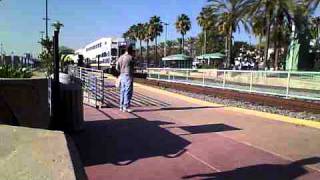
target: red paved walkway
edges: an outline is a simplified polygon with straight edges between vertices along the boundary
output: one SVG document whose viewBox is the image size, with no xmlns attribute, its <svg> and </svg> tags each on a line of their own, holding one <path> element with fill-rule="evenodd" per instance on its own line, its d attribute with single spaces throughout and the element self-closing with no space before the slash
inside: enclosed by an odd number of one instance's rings
<svg viewBox="0 0 320 180">
<path fill-rule="evenodd" d="M 226 112 L 222 107 L 203 107 L 188 103 L 181 100 L 147 91 L 140 88 L 135 88 L 134 108 L 137 110 L 132 114 L 120 112 L 117 108 L 106 108 L 99 110 L 85 105 L 86 131 L 72 135 L 78 148 L 89 179 L 96 180 L 116 179 L 114 180 L 141 179 L 151 180 L 156 179 L 162 180 L 169 179 L 296 179 L 320 179 L 320 144 L 318 140 L 320 136 L 320 130 L 296 126 L 281 122 L 273 121 L 237 113 Z M 109 105 L 116 106 L 117 101 L 117 93 L 111 89 L 107 89 L 110 98 Z"/>
</svg>

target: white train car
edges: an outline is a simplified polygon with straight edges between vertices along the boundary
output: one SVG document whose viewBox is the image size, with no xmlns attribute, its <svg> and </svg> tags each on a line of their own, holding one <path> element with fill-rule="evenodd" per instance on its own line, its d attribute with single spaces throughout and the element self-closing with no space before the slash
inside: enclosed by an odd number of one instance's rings
<svg viewBox="0 0 320 180">
<path fill-rule="evenodd" d="M 84 59 L 84 61 L 92 67 L 98 68 L 99 65 L 101 70 L 110 70 L 115 67 L 115 64 L 118 57 L 124 52 L 127 45 L 129 43 L 133 44 L 133 42 L 129 42 L 122 38 L 105 37 L 100 39 L 99 39 L 87 45 L 83 48 L 76 51 L 76 55 L 82 55 Z"/>
</svg>

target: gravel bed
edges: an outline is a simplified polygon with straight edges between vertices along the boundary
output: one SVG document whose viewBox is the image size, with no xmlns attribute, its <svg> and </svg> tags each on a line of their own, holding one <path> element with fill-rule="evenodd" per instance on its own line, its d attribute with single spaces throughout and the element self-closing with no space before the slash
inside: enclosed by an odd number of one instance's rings
<svg viewBox="0 0 320 180">
<path fill-rule="evenodd" d="M 210 102 L 221 104 L 228 106 L 238 107 L 248 109 L 260 111 L 264 112 L 268 112 L 270 113 L 283 115 L 295 118 L 303 119 L 307 120 L 320 121 L 320 114 L 318 114 L 307 112 L 297 112 L 279 108 L 280 107 L 275 107 L 263 105 L 257 103 L 253 103 L 244 101 L 229 99 L 221 98 L 209 95 L 197 94 L 178 90 L 170 88 L 162 88 L 168 91 L 184 95 L 198 99 Z"/>
</svg>

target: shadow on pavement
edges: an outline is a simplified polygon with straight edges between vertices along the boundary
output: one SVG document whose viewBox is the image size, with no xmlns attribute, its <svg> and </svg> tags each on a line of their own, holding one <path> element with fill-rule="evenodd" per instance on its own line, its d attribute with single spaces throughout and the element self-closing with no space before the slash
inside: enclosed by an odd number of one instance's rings
<svg viewBox="0 0 320 180">
<path fill-rule="evenodd" d="M 172 133 L 164 128 L 161 128 L 160 125 L 174 124 L 169 122 L 157 121 L 148 121 L 140 117 L 129 119 L 105 120 L 85 122 L 86 127 L 84 131 L 77 134 L 72 134 L 73 139 L 78 148 L 84 166 L 87 166 L 110 163 L 118 165 L 128 165 L 140 159 L 151 157 L 162 156 L 170 158 L 178 157 L 184 153 L 186 148 L 190 143 L 190 142 Z"/>
<path fill-rule="evenodd" d="M 241 130 L 241 129 L 230 126 L 223 124 L 209 124 L 205 125 L 202 125 L 190 126 L 176 127 L 182 129 L 190 133 L 191 134 L 182 134 L 184 135 L 197 134 L 208 133 L 219 132 L 228 131 Z"/>
<path fill-rule="evenodd" d="M 234 170 L 222 172 L 218 172 L 207 174 L 198 174 L 181 177 L 184 179 L 194 179 L 192 178 L 198 179 L 200 178 L 204 180 L 209 180 L 213 179 L 222 180 L 252 180 L 250 179 L 257 180 L 290 180 L 295 179 L 309 172 L 302 166 L 308 165 L 315 164 L 320 162 L 320 157 L 314 157 L 296 161 L 286 165 L 272 164 L 264 164 L 239 168 Z"/>
</svg>

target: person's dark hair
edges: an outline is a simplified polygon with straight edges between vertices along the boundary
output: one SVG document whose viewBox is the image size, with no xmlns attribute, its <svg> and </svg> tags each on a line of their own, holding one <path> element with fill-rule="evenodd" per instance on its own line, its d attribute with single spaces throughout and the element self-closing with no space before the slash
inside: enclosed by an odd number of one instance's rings
<svg viewBox="0 0 320 180">
<path fill-rule="evenodd" d="M 128 52 L 128 54 L 133 55 L 133 48 L 132 44 L 128 44 L 126 47 L 126 52 Z"/>
</svg>

